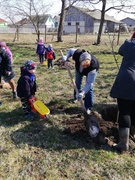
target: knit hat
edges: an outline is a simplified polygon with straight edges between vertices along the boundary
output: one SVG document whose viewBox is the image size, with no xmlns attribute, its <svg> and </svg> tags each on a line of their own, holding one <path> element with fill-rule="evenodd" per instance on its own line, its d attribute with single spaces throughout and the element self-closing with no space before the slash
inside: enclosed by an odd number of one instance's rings
<svg viewBox="0 0 135 180">
<path fill-rule="evenodd" d="M 1 41 L 0 44 L 1 47 L 6 47 L 6 43 L 3 41 Z"/>
<path fill-rule="evenodd" d="M 80 63 L 85 60 L 87 60 L 91 61 L 91 55 L 87 52 L 85 52 L 81 54 L 79 59 Z"/>
<path fill-rule="evenodd" d="M 44 39 L 42 37 L 39 39 L 39 43 L 44 43 Z"/>
<path fill-rule="evenodd" d="M 33 60 L 27 60 L 25 64 L 25 68 L 28 70 L 31 70 L 36 69 L 37 65 L 36 64 Z"/>
</svg>

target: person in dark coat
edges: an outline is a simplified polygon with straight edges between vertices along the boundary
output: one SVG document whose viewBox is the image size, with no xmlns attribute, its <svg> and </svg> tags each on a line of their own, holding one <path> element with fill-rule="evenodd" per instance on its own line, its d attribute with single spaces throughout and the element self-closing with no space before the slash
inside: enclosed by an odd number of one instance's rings
<svg viewBox="0 0 135 180">
<path fill-rule="evenodd" d="M 135 86 L 135 31 L 129 40 L 125 40 L 125 41 L 120 47 L 118 51 L 118 53 L 122 56 L 123 56 L 122 62 L 118 73 L 110 92 L 110 96 L 114 98 L 117 98 L 117 101 L 119 113 L 118 121 L 119 125 L 119 142 L 118 144 L 114 144 L 114 148 L 119 151 L 125 151 L 129 150 L 129 139 L 130 129 L 133 135 L 135 134 Z"/>
<path fill-rule="evenodd" d="M 30 99 L 35 95 L 36 89 L 36 78 L 35 76 L 36 64 L 35 62 L 31 60 L 27 60 L 24 66 L 22 67 L 21 68 L 21 75 L 18 81 L 17 86 L 17 92 L 18 98 L 19 96 L 22 104 L 22 107 L 24 114 L 26 118 L 31 120 L 35 118 L 34 117 L 31 111 Z"/>
<path fill-rule="evenodd" d="M 3 46 L 1 41 L 0 44 L 0 80 L 1 82 L 1 77 L 3 78 L 5 82 L 9 83 L 10 86 L 12 91 L 13 97 L 13 99 L 17 98 L 16 87 L 16 85 L 14 81 L 15 74 L 13 70 L 12 64 L 12 60 L 10 55 L 8 54 L 10 53 L 5 50 L 7 49 L 3 49 Z"/>
<path fill-rule="evenodd" d="M 84 99 L 84 110 L 86 110 L 87 114 L 90 114 L 93 106 L 94 104 L 94 89 L 93 91 L 94 84 L 99 68 L 99 62 L 95 56 L 91 53 L 85 50 L 81 49 L 76 49 L 72 48 L 68 50 L 66 56 L 63 56 L 62 59 L 63 61 L 67 61 L 71 56 L 75 62 L 75 82 L 79 92 L 77 95 L 74 89 L 74 102 L 76 102 L 76 100 Z M 83 77 L 86 76 L 86 82 L 83 88 L 82 89 L 82 85 Z"/>
</svg>

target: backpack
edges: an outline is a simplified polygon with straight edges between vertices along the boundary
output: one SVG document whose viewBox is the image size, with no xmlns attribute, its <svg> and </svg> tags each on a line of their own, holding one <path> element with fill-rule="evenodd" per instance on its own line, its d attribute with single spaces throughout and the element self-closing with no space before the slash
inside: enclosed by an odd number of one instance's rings
<svg viewBox="0 0 135 180">
<path fill-rule="evenodd" d="M 50 51 L 46 51 L 46 59 L 54 59 L 53 53 L 55 52 L 52 50 Z"/>
</svg>

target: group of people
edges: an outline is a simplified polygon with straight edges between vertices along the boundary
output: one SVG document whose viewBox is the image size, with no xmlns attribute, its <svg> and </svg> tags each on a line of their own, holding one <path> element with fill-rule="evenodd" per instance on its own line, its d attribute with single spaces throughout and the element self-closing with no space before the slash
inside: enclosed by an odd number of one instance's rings
<svg viewBox="0 0 135 180">
<path fill-rule="evenodd" d="M 129 150 L 129 137 L 130 133 L 135 139 L 135 77 L 135 34 L 134 32 L 130 39 L 125 41 L 121 46 L 118 51 L 118 52 L 123 58 L 118 74 L 111 89 L 110 94 L 111 98 L 117 98 L 118 107 L 119 113 L 118 121 L 119 125 L 119 143 L 113 145 L 114 149 L 121 151 L 125 151 Z M 90 52 L 84 49 L 76 49 L 72 48 L 67 51 L 65 57 L 63 54 L 62 58 L 63 62 L 67 62 L 70 57 L 75 61 L 75 82 L 78 89 L 78 93 L 74 92 L 74 102 L 78 100 L 84 100 L 84 110 L 89 114 L 91 113 L 94 103 L 94 84 L 100 65 L 98 59 Z M 5 81 L 9 83 L 12 89 L 14 99 L 17 94 L 20 99 L 22 104 L 22 108 L 26 118 L 33 119 L 34 117 L 31 111 L 31 105 L 30 103 L 32 98 L 35 98 L 36 86 L 36 82 L 35 71 L 37 66 L 35 62 L 31 60 L 26 61 L 23 67 L 21 67 L 21 75 L 18 81 L 17 86 L 17 93 L 16 95 L 14 80 L 13 82 L 14 73 L 12 69 L 11 61 L 11 57 L 5 47 L 0 44 L 0 72 L 1 76 L 3 76 Z M 49 56 L 45 55 L 48 50 L 52 51 L 52 46 L 50 45 L 46 48 L 41 38 L 38 44 L 36 53 L 39 55 L 40 63 L 43 63 L 45 57 Z M 39 52 L 39 48 L 40 44 L 44 50 L 43 54 Z M 86 76 L 86 82 L 82 88 L 83 77 Z M 53 58 L 48 58 L 48 65 L 49 61 Z"/>
<path fill-rule="evenodd" d="M 47 65 L 49 70 L 50 68 L 54 69 L 54 65 L 53 60 L 57 59 L 56 58 L 56 54 L 52 46 L 52 44 L 49 44 L 48 47 L 46 47 L 44 41 L 42 37 L 39 39 L 39 41 L 37 45 L 36 53 L 39 57 L 39 60 L 40 64 L 43 64 L 45 59 L 47 60 Z"/>
<path fill-rule="evenodd" d="M 110 92 L 110 96 L 117 99 L 118 109 L 119 114 L 118 118 L 119 130 L 119 140 L 118 144 L 113 144 L 113 148 L 116 150 L 121 152 L 130 150 L 129 149 L 129 135 L 131 135 L 134 139 L 135 137 L 135 32 L 134 32 L 130 39 L 125 40 L 125 41 L 120 47 L 118 51 L 118 53 L 122 56 L 123 56 L 122 62 L 115 80 Z M 84 99 L 84 107 L 85 111 L 89 114 L 91 112 L 94 102 L 94 95 L 93 88 L 94 84 L 98 71 L 99 67 L 99 63 L 95 56 L 94 56 L 89 52 L 85 50 L 79 49 L 69 49 L 67 52 L 66 56 L 63 56 L 63 61 L 67 61 L 71 56 L 75 61 L 75 82 L 78 89 L 79 93 L 74 92 L 74 100 L 78 99 L 76 100 Z M 82 82 L 83 76 L 86 76 L 86 82 L 83 88 L 82 87 Z"/>
</svg>

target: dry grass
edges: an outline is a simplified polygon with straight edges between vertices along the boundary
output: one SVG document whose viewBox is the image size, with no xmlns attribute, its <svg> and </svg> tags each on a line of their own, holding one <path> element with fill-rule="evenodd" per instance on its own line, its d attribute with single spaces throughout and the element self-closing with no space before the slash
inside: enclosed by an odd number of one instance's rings
<svg viewBox="0 0 135 180">
<path fill-rule="evenodd" d="M 70 104 L 68 100 L 72 98 L 73 88 L 70 79 L 66 70 L 59 68 L 57 61 L 60 57 L 59 49 L 63 49 L 64 53 L 68 48 L 73 46 L 85 48 L 92 51 L 100 61 L 100 69 L 95 86 L 95 105 L 94 109 L 97 110 L 106 104 L 117 103 L 109 97 L 109 92 L 114 79 L 118 71 L 113 55 L 111 53 L 111 47 L 107 35 L 102 41 L 101 46 L 91 46 L 92 42 L 97 38 L 93 35 L 85 36 L 81 35 L 78 44 L 74 43 L 74 36 L 66 36 L 63 37 L 64 42 L 58 43 L 51 40 L 51 36 L 47 38 L 47 43 L 52 43 L 56 51 L 57 57 L 55 64 L 55 70 L 49 70 L 44 66 L 38 65 L 36 74 L 37 78 L 38 90 L 36 96 L 44 102 L 50 108 L 51 112 L 49 119 L 43 120 L 37 115 L 35 116 L 35 120 L 31 122 L 26 120 L 23 116 L 20 101 L 13 101 L 11 95 L 11 89 L 1 89 L 0 99 L 2 100 L 3 104 L 0 108 L 0 164 L 0 179 L 6 180 L 46 180 L 90 180 L 126 180 L 128 179 L 133 180 L 135 176 L 134 168 L 135 164 L 135 160 L 134 153 L 130 154 L 119 154 L 104 146 L 95 146 L 88 137 L 83 138 L 82 136 L 76 138 L 73 136 L 63 133 L 65 121 L 71 117 L 73 112 L 80 110 L 80 104 Z M 38 64 L 38 60 L 35 54 L 35 50 L 36 46 L 35 41 L 35 35 L 21 35 L 19 42 L 12 43 L 13 36 L 9 35 L 0 35 L 0 39 L 6 41 L 11 47 L 13 54 L 16 58 L 13 64 L 14 69 L 16 73 L 15 82 L 18 80 L 20 72 L 19 67 L 28 59 L 34 59 Z M 116 55 L 119 63 L 121 62 L 121 57 Z M 119 46 L 115 46 L 116 52 Z M 125 36 L 121 40 L 123 43 Z M 75 73 L 73 69 L 71 73 Z"/>
</svg>

